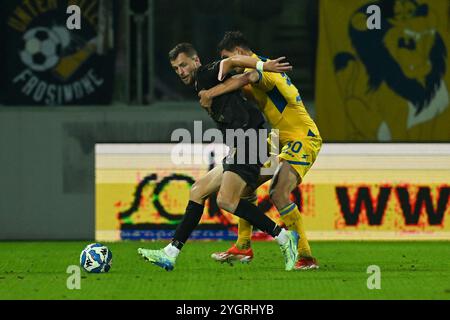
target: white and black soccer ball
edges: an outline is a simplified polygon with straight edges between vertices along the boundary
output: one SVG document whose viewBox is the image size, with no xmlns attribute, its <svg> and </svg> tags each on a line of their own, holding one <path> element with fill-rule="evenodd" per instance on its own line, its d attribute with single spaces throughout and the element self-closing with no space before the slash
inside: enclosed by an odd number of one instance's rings
<svg viewBox="0 0 450 320">
<path fill-rule="evenodd" d="M 27 66 L 34 71 L 41 72 L 47 71 L 56 66 L 60 59 L 60 55 L 62 50 L 62 45 L 59 37 L 55 33 L 54 31 L 44 27 L 36 27 L 26 32 L 23 37 L 24 42 L 22 51 L 20 53 L 21 61 Z"/>
<path fill-rule="evenodd" d="M 112 254 L 110 250 L 105 246 L 99 243 L 94 243 L 89 245 L 81 252 L 80 259 L 80 264 L 82 268 L 86 271 L 90 273 L 104 273 L 109 271 L 111 267 L 112 263 Z"/>
</svg>

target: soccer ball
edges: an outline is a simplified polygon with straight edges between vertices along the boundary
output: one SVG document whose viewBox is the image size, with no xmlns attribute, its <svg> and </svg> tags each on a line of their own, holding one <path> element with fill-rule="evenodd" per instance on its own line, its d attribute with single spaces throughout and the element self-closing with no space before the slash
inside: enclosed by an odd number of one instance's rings
<svg viewBox="0 0 450 320">
<path fill-rule="evenodd" d="M 24 42 L 24 46 L 20 54 L 23 63 L 33 70 L 39 72 L 46 71 L 56 66 L 60 59 L 60 55 L 62 51 L 62 46 L 59 37 L 50 29 L 42 27 L 37 27 L 26 32 L 23 37 Z"/>
<path fill-rule="evenodd" d="M 112 254 L 110 250 L 105 246 L 99 243 L 94 243 L 89 245 L 81 252 L 80 259 L 80 264 L 82 268 L 86 271 L 90 273 L 104 273 L 109 271 L 111 267 L 112 261 Z"/>
</svg>

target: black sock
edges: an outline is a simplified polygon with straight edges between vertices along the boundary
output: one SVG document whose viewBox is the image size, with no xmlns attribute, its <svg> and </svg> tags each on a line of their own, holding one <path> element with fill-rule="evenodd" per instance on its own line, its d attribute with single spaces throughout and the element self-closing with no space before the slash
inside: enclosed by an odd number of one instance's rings
<svg viewBox="0 0 450 320">
<path fill-rule="evenodd" d="M 171 244 L 181 250 L 182 246 L 184 245 L 195 228 L 196 228 L 200 221 L 204 210 L 204 206 L 192 201 L 189 201 L 186 210 L 185 214 L 182 220 L 178 226 L 175 232 L 174 238 Z"/>
<path fill-rule="evenodd" d="M 272 220 L 268 217 L 262 212 L 253 204 L 245 200 L 241 199 L 234 213 L 235 215 L 248 221 L 253 225 L 262 231 L 274 237 L 278 236 L 282 229 Z"/>
<path fill-rule="evenodd" d="M 172 245 L 173 246 L 180 250 L 181 250 L 184 245 L 185 244 L 179 241 L 180 240 L 173 239 L 171 243 Z"/>
</svg>

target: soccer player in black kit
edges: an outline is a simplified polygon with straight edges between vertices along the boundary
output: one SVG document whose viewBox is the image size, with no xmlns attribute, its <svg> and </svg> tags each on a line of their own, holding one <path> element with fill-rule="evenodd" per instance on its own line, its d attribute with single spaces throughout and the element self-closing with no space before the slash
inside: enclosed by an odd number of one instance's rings
<svg viewBox="0 0 450 320">
<path fill-rule="evenodd" d="M 178 254 L 195 228 L 199 223 L 204 210 L 204 203 L 207 197 L 213 193 L 218 191 L 217 203 L 220 208 L 248 221 L 256 227 L 274 237 L 279 244 L 285 259 L 285 270 L 292 270 L 296 261 L 298 236 L 296 232 L 284 230 L 258 209 L 255 205 L 241 197 L 246 186 L 257 188 L 261 164 L 249 162 L 250 153 L 257 152 L 257 147 L 246 144 L 245 150 L 239 150 L 235 144 L 230 146 L 230 153 L 224 160 L 222 165 L 214 168 L 194 184 L 190 193 L 190 199 L 183 219 L 177 228 L 173 239 L 170 244 L 161 250 L 138 249 L 138 253 L 152 263 L 169 271 L 173 270 Z M 184 84 L 193 86 L 197 92 L 211 88 L 225 80 L 223 76 L 233 67 L 233 60 L 229 59 L 218 61 L 202 66 L 196 50 L 191 44 L 181 43 L 169 52 L 169 59 L 173 68 Z M 263 128 L 264 118 L 262 114 L 255 105 L 244 98 L 240 91 L 235 91 L 214 99 L 209 113 L 220 131 L 225 135 L 226 130 L 257 130 Z M 264 66 L 264 71 L 283 72 L 290 70 L 289 64 L 280 62 L 283 58 L 266 62 Z M 244 64 L 248 68 L 257 68 L 258 59 L 236 55 L 233 59 L 241 59 L 240 65 Z M 243 164 L 238 161 L 239 152 L 245 152 Z M 222 174 L 217 173 L 222 170 Z"/>
</svg>

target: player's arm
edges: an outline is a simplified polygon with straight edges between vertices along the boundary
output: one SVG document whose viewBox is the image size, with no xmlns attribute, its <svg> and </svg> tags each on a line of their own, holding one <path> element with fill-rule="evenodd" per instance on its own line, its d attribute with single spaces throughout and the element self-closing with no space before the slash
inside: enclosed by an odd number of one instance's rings
<svg viewBox="0 0 450 320">
<path fill-rule="evenodd" d="M 246 73 L 234 76 L 219 84 L 214 87 L 207 90 L 200 91 L 198 95 L 200 99 L 201 106 L 207 109 L 211 108 L 212 101 L 214 98 L 234 91 L 239 90 L 249 84 L 256 83 L 260 80 L 260 73 L 256 71 L 251 71 Z"/>
<path fill-rule="evenodd" d="M 282 62 L 286 57 L 281 57 L 277 59 L 264 62 L 260 60 L 255 57 L 240 55 L 235 55 L 235 56 L 222 60 L 220 66 L 219 76 L 219 80 L 222 81 L 229 72 L 238 67 L 241 68 L 249 68 L 258 70 L 261 72 L 265 71 L 268 72 L 272 72 L 281 73 L 291 71 L 292 67 L 289 62 Z"/>
</svg>

